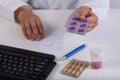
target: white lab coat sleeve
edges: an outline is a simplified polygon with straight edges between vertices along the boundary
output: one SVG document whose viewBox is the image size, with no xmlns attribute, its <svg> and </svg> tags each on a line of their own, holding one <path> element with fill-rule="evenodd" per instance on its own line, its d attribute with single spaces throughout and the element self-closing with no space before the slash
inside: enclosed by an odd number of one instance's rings
<svg viewBox="0 0 120 80">
<path fill-rule="evenodd" d="M 84 5 L 90 7 L 94 13 L 98 16 L 99 22 L 105 19 L 109 10 L 109 6 L 110 0 L 90 0 L 90 1 L 82 5 Z M 78 6 L 79 6 L 79 5 L 78 4 Z"/>
<path fill-rule="evenodd" d="M 28 1 L 24 0 L 1 0 L 0 3 L 0 16 L 9 20 L 14 21 L 15 21 L 14 18 L 14 11 L 18 8 L 22 6 L 28 6 L 25 8 L 29 7 L 30 10 L 31 8 L 26 2 Z"/>
</svg>

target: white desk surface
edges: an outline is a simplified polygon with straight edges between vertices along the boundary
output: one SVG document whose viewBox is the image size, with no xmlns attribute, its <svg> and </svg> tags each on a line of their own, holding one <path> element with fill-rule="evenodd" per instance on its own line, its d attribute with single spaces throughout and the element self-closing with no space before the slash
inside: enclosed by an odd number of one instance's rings
<svg viewBox="0 0 120 80">
<path fill-rule="evenodd" d="M 110 10 L 110 11 L 106 20 L 101 23 L 92 31 L 88 33 L 84 36 L 74 35 L 76 34 L 65 33 L 64 39 L 64 43 L 63 50 L 59 51 L 52 51 L 54 50 L 48 51 L 42 50 L 36 46 L 32 46 L 32 44 L 37 43 L 28 40 L 24 38 L 23 34 L 19 25 L 2 18 L 0 18 L 0 44 L 12 46 L 22 48 L 36 51 L 50 53 L 48 54 L 53 54 L 58 58 L 62 57 L 65 54 L 69 52 L 77 47 L 81 44 L 83 43 L 87 43 L 89 45 L 87 48 L 80 52 L 76 54 L 70 58 L 62 62 L 58 62 L 56 67 L 55 68 L 52 72 L 47 79 L 48 80 L 120 80 L 120 39 L 120 35 L 119 37 L 120 31 L 120 10 L 118 9 L 114 10 Z M 102 69 L 96 70 L 91 69 L 90 67 L 83 72 L 81 76 L 77 79 L 66 76 L 60 73 L 62 69 L 66 66 L 71 59 L 76 58 L 74 59 L 85 60 L 90 61 L 90 57 L 89 52 L 90 54 L 90 48 L 94 46 L 99 46 L 103 48 L 105 53 L 104 60 L 104 65 Z M 72 10 L 61 10 L 53 11 L 55 10 L 50 11 L 45 10 L 41 11 L 37 10 L 39 11 L 35 11 L 36 14 L 40 16 L 41 16 L 41 20 L 45 23 L 51 25 L 64 27 L 65 22 L 69 16 L 71 14 Z"/>
</svg>

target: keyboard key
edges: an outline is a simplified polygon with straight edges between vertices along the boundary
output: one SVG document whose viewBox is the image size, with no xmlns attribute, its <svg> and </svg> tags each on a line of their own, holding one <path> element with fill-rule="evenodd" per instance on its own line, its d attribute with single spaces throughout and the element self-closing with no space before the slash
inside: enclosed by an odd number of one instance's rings
<svg viewBox="0 0 120 80">
<path fill-rule="evenodd" d="M 2 79 L 1 77 L 0 80 L 5 78 L 5 80 L 19 80 L 17 79 L 22 80 L 45 80 L 55 66 L 56 64 L 56 62 L 54 62 L 55 56 L 47 54 L 40 53 L 31 51 L 15 48 L 1 45 L 0 45 L 0 78 L 2 75 Z"/>
</svg>

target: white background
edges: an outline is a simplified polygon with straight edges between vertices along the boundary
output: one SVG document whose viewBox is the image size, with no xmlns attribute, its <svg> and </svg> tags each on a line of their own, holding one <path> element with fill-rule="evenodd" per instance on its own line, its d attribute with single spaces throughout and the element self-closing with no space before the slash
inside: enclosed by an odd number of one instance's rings
<svg viewBox="0 0 120 80">
<path fill-rule="evenodd" d="M 120 8 L 120 0 L 111 0 L 110 5 L 111 8 L 113 9 L 118 8 L 116 9 Z"/>
</svg>

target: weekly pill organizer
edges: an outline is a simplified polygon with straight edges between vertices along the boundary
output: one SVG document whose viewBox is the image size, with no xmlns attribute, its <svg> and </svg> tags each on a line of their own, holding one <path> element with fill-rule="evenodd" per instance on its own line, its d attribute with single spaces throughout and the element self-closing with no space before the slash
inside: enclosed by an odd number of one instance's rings
<svg viewBox="0 0 120 80">
<path fill-rule="evenodd" d="M 81 20 L 79 20 L 79 17 L 78 17 L 74 15 L 75 16 L 71 16 L 67 22 L 66 27 L 67 27 L 66 30 L 68 32 L 74 33 L 82 35 L 85 35 L 87 27 L 88 27 L 89 21 L 89 20 L 85 18 Z"/>
</svg>

